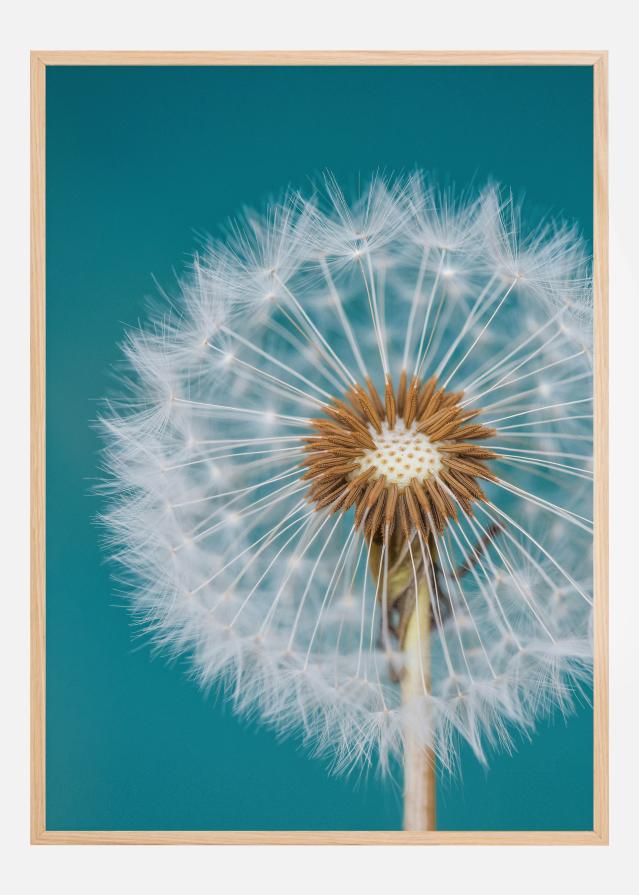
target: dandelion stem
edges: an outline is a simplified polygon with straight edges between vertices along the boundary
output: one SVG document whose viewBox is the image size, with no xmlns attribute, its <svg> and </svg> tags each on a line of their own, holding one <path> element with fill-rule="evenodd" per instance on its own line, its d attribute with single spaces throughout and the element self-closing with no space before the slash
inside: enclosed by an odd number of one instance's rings
<svg viewBox="0 0 639 895">
<path fill-rule="evenodd" d="M 401 545 L 386 530 L 385 545 L 373 543 L 369 559 L 371 571 L 378 579 L 376 602 L 381 598 L 383 637 L 387 642 L 390 636 L 388 617 L 390 611 L 399 609 L 400 619 L 398 634 L 403 656 L 401 679 L 401 694 L 404 719 L 403 742 L 404 786 L 404 830 L 435 830 L 436 765 L 432 742 L 424 742 L 424 729 L 431 729 L 430 719 L 423 716 L 430 711 L 431 673 L 431 590 L 430 577 L 425 567 L 418 568 L 411 543 L 407 542 L 408 551 L 404 552 Z M 433 544 L 429 542 L 422 549 L 422 559 L 427 552 L 431 564 Z M 412 588 L 414 600 L 406 606 L 405 596 Z M 409 614 L 405 623 L 401 623 L 401 616 L 408 608 Z M 385 648 L 389 650 L 389 643 L 385 642 Z"/>
<path fill-rule="evenodd" d="M 434 750 L 430 747 L 425 747 L 423 741 L 408 725 L 404 735 L 404 807 L 403 826 L 405 830 L 434 830 L 436 825 L 436 775 Z M 424 700 L 424 686 L 430 687 L 430 605 L 428 578 L 423 574 L 416 590 L 416 606 L 409 620 L 404 641 L 404 674 L 401 685 L 402 702 L 405 707 L 418 700 Z"/>
</svg>

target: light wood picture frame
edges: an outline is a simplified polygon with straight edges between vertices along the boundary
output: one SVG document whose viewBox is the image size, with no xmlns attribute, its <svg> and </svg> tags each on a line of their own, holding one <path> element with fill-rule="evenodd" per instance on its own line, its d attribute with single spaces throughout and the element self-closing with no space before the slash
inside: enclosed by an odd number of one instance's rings
<svg viewBox="0 0 639 895">
<path fill-rule="evenodd" d="M 607 53 L 602 51 L 497 52 L 423 51 L 399 52 L 302 52 L 280 51 L 246 52 L 120 52 L 34 51 L 31 55 L 31 549 L 31 622 L 30 627 L 31 675 L 31 838 L 32 844 L 369 844 L 488 845 L 492 844 L 591 845 L 608 844 L 608 218 L 608 122 Z M 45 726 L 46 661 L 45 524 L 45 88 L 47 67 L 58 66 L 270 66 L 324 65 L 357 66 L 587 66 L 593 69 L 594 99 L 593 169 L 595 378 L 594 457 L 595 483 L 594 515 L 595 527 L 594 562 L 595 587 L 594 620 L 594 820 L 592 831 L 446 831 L 424 832 L 377 831 L 134 831 L 47 830 L 45 797 L 46 783 Z"/>
</svg>

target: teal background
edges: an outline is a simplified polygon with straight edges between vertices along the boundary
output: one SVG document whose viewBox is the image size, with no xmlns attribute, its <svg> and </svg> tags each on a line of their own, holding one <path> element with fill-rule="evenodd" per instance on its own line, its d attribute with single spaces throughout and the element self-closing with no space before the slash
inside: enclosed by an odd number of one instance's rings
<svg viewBox="0 0 639 895">
<path fill-rule="evenodd" d="M 279 742 L 271 731 L 239 720 L 187 678 L 186 669 L 152 656 L 147 644 L 135 638 L 101 552 L 93 519 L 102 504 L 91 492 L 98 477 L 98 436 L 91 426 L 99 399 L 110 391 L 125 326 L 145 317 L 145 296 L 156 293 L 153 277 L 167 288 L 202 234 L 213 232 L 244 204 L 258 204 L 288 185 L 303 186 L 308 176 L 329 167 L 346 184 L 377 169 L 406 170 L 420 165 L 463 184 L 492 176 L 526 197 L 528 212 L 551 211 L 579 220 L 586 238 L 592 237 L 592 75 L 587 68 L 48 68 L 47 81 L 47 827 L 51 829 L 394 829 L 402 825 L 399 781 L 330 777 L 323 762 L 308 757 L 294 740 Z M 543 725 L 532 742 L 521 741 L 514 756 L 494 755 L 487 771 L 463 750 L 461 777 L 439 781 L 438 826 L 442 829 L 587 829 L 592 827 L 592 713 L 586 705 L 566 722 L 560 716 Z"/>
</svg>

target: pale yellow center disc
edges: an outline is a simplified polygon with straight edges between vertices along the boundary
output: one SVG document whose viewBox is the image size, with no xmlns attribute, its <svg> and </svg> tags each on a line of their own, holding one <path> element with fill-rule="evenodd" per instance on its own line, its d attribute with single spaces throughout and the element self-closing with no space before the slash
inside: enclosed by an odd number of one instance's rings
<svg viewBox="0 0 639 895">
<path fill-rule="evenodd" d="M 442 464 L 441 457 L 437 449 L 431 442 L 427 436 L 417 431 L 413 425 L 407 430 L 400 418 L 393 429 L 389 429 L 385 422 L 381 434 L 371 431 L 375 445 L 374 449 L 365 450 L 359 464 L 359 470 L 353 475 L 357 475 L 373 466 L 375 470 L 371 480 L 377 479 L 382 475 L 386 476 L 388 483 L 403 488 L 410 484 L 411 479 L 415 478 L 421 481 L 436 475 Z"/>
</svg>

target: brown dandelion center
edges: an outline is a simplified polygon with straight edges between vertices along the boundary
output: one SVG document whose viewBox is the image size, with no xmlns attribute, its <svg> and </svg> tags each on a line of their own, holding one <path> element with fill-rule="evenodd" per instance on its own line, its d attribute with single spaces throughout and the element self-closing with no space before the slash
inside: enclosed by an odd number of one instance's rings
<svg viewBox="0 0 639 895">
<path fill-rule="evenodd" d="M 495 436 L 494 430 L 480 424 L 468 422 L 482 411 L 461 406 L 463 392 L 449 392 L 438 386 L 436 376 L 422 382 L 414 377 L 409 385 L 403 372 L 396 392 L 388 376 L 383 401 L 370 380 L 346 393 L 344 400 L 334 399 L 326 409 L 326 417 L 311 420 L 315 432 L 305 440 L 304 478 L 310 481 L 308 499 L 319 509 L 329 508 L 333 512 L 355 508 L 355 524 L 369 540 L 384 541 L 396 532 L 408 539 L 417 531 L 426 539 L 432 531 L 442 532 L 449 519 L 458 519 L 459 509 L 471 516 L 473 502 L 487 499 L 477 480 L 495 478 L 484 462 L 495 457 L 494 453 L 476 442 Z"/>
</svg>

